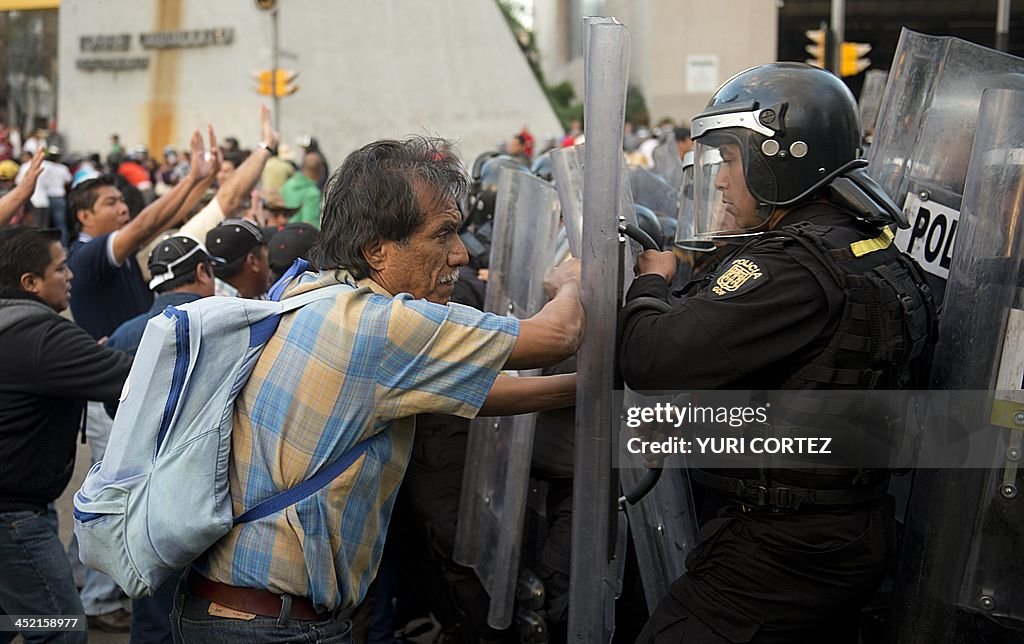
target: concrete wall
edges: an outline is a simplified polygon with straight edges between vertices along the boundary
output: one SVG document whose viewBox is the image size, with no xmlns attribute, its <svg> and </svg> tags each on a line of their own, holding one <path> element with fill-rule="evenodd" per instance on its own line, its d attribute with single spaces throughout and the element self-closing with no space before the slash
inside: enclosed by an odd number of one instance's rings
<svg viewBox="0 0 1024 644">
<path fill-rule="evenodd" d="M 538 136 L 561 129 L 494 1 L 477 0 L 433 0 L 424 3 L 405 0 L 304 0 L 280 3 L 281 67 L 299 71 L 299 93 L 281 99 L 281 129 L 285 141 L 293 145 L 299 135 L 315 134 L 331 164 L 337 165 L 352 149 L 379 138 L 431 133 L 457 140 L 459 150 L 468 161 L 526 125 Z M 258 102 L 273 100 L 255 94 L 252 73 L 271 66 L 271 19 L 250 0 L 63 0 L 60 11 L 59 125 L 72 151 L 108 151 L 110 133 L 118 132 L 125 147 L 144 142 L 154 151 L 169 143 L 182 147 L 195 127 L 212 122 L 221 137 L 232 135 L 249 147 L 258 141 Z M 233 28 L 233 41 L 228 45 L 144 51 L 139 41 L 140 33 L 219 28 Z M 76 67 L 77 59 L 147 58 L 148 69 L 128 71 L 84 71 Z M 131 33 L 130 51 L 89 53 L 81 50 L 80 37 Z"/>
<path fill-rule="evenodd" d="M 758 64 L 775 61 L 777 53 L 777 3 L 773 0 L 723 0 L 717 3 L 706 0 L 607 0 L 605 15 L 616 17 L 629 28 L 632 36 L 630 73 L 632 83 L 641 88 L 653 122 L 667 115 L 678 122 L 686 122 L 704 107 L 716 87 L 736 73 Z M 568 25 L 570 0 L 538 0 L 535 4 L 534 23 L 546 78 L 553 81 L 571 80 L 582 97 L 583 62 L 570 54 L 567 38 L 569 28 L 579 29 L 578 25 Z M 705 76 L 706 89 L 688 90 L 687 77 L 695 74 Z"/>
</svg>

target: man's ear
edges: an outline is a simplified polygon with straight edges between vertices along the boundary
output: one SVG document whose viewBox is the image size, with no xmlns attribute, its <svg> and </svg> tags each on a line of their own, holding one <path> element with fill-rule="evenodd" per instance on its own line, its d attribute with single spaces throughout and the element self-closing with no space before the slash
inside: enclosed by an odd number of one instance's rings
<svg viewBox="0 0 1024 644">
<path fill-rule="evenodd" d="M 80 228 L 84 227 L 87 219 L 91 213 L 91 211 L 83 209 L 80 209 L 74 213 Z"/>
<path fill-rule="evenodd" d="M 201 284 L 206 284 L 213 281 L 214 277 L 208 264 L 202 263 L 198 263 L 195 268 L 196 273 L 195 275 L 196 283 Z"/>
<path fill-rule="evenodd" d="M 381 272 L 386 264 L 390 249 L 390 243 L 383 242 L 379 237 L 364 246 L 361 251 L 366 262 L 374 272 Z"/>
<path fill-rule="evenodd" d="M 31 272 L 27 272 L 20 275 L 19 283 L 22 290 L 37 295 L 41 287 L 41 277 Z"/>
</svg>

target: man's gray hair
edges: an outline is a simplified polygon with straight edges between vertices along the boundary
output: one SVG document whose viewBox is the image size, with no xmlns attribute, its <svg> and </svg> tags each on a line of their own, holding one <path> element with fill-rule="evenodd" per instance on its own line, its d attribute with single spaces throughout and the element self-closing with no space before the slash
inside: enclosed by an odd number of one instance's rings
<svg viewBox="0 0 1024 644">
<path fill-rule="evenodd" d="M 350 154 L 329 180 L 321 204 L 321 235 L 309 253 L 311 260 L 322 269 L 345 268 L 357 279 L 368 277 L 371 269 L 362 253 L 363 248 L 376 240 L 406 243 L 411 235 L 424 221 L 424 208 L 436 208 L 453 200 L 456 204 L 461 203 L 468 188 L 468 181 L 463 167 L 451 151 L 449 142 L 441 138 L 411 137 L 402 141 L 382 140 L 369 144 Z M 421 204 L 417 202 L 414 182 L 431 189 L 436 201 L 430 204 Z"/>
</svg>

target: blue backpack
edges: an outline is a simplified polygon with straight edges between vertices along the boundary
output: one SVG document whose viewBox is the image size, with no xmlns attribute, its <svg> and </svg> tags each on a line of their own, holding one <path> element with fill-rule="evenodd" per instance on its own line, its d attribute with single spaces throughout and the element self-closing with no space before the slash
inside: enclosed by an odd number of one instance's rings
<svg viewBox="0 0 1024 644">
<path fill-rule="evenodd" d="M 228 478 L 234 400 L 248 380 L 263 349 L 276 330 L 282 314 L 321 299 L 332 298 L 353 287 L 344 284 L 318 289 L 278 302 L 288 282 L 309 267 L 299 259 L 270 291 L 270 301 L 220 297 L 206 297 L 179 307 L 169 307 L 149 321 L 125 385 L 103 460 L 93 466 L 74 498 L 75 529 L 83 563 L 110 576 L 131 597 L 150 595 L 168 578 L 178 573 L 238 524 L 271 515 L 315 493 L 346 470 L 367 449 L 365 440 L 305 482 L 265 500 L 238 517 L 233 517 Z"/>
</svg>

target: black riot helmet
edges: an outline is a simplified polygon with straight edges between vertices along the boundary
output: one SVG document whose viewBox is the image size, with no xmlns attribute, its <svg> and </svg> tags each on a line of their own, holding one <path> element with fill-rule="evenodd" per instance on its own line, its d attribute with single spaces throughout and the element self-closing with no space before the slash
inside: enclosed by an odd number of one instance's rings
<svg viewBox="0 0 1024 644">
<path fill-rule="evenodd" d="M 478 157 L 473 166 L 472 173 L 472 182 L 468 197 L 465 224 L 479 226 L 492 220 L 494 215 L 500 170 L 504 167 L 527 171 L 527 168 L 509 156 L 493 152 L 489 152 Z"/>
<path fill-rule="evenodd" d="M 692 139 L 704 150 L 732 142 L 740 148 L 747 187 L 759 204 L 759 215 L 768 218 L 777 206 L 793 206 L 828 190 L 833 198 L 856 215 L 878 223 L 901 223 L 902 213 L 862 169 L 868 163 L 860 157 L 860 129 L 857 105 L 851 92 L 841 80 L 829 72 L 807 64 L 782 62 L 758 66 L 737 74 L 718 89 L 706 109 L 692 119 Z"/>
<path fill-rule="evenodd" d="M 464 211 L 463 225 L 460 234 L 470 256 L 470 265 L 476 268 L 484 268 L 488 266 L 500 170 L 504 167 L 527 171 L 526 167 L 515 161 L 512 157 L 494 152 L 487 152 L 478 157 L 472 168 L 472 181 Z"/>
</svg>

